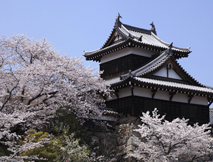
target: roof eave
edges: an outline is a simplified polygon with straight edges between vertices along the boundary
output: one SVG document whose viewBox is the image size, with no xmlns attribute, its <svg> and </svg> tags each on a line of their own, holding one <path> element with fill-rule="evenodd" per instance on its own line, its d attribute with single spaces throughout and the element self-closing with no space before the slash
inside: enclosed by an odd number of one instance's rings
<svg viewBox="0 0 213 162">
<path fill-rule="evenodd" d="M 161 52 L 167 49 L 168 48 L 156 46 L 149 44 L 148 44 L 141 42 L 136 41 L 130 38 L 127 39 L 122 41 L 107 47 L 108 48 L 96 50 L 88 55 L 85 52 L 84 57 L 85 55 L 87 61 L 88 60 L 100 61 L 101 57 L 102 57 L 113 52 L 120 50 L 127 47 L 135 47 L 144 49 L 151 50 L 158 52 Z M 174 57 L 178 59 L 178 58 L 187 57 L 188 57 L 188 54 L 192 51 L 179 51 L 173 50 Z"/>
<path fill-rule="evenodd" d="M 191 95 L 191 94 L 195 95 L 209 98 L 213 99 L 213 92 L 207 92 L 196 90 L 194 90 L 182 88 L 168 86 L 155 84 L 142 82 L 138 80 L 131 76 L 128 76 L 130 77 L 124 79 L 119 82 L 112 84 L 111 83 L 111 88 L 115 90 L 118 89 L 125 87 L 134 86 L 140 87 L 143 88 L 147 88 L 155 90 L 159 90 L 171 92 L 176 92 Z"/>
</svg>

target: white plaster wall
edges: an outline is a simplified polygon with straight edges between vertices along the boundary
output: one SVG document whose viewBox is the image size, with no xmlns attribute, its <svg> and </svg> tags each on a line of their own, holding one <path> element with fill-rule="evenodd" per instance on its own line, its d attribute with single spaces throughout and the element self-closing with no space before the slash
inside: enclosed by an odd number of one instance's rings
<svg viewBox="0 0 213 162">
<path fill-rule="evenodd" d="M 173 69 L 169 69 L 169 76 L 167 77 L 172 78 L 182 80 L 182 79 Z"/>
<path fill-rule="evenodd" d="M 138 87 L 134 87 L 134 95 L 137 96 L 146 97 L 151 98 L 152 94 L 150 89 L 142 88 Z"/>
<path fill-rule="evenodd" d="M 152 97 L 152 93 L 151 90 L 146 88 L 134 87 L 134 96 L 137 96 L 150 98 Z M 176 102 L 187 103 L 188 103 L 188 95 L 186 94 L 182 94 L 178 93 L 173 96 L 172 101 Z M 191 104 L 208 105 L 208 101 L 205 97 L 195 96 L 194 96 L 191 101 Z M 169 92 L 163 91 L 157 91 L 154 97 L 154 99 L 159 99 L 169 101 L 170 97 Z M 121 98 L 131 96 L 131 89 L 130 87 L 126 87 L 119 90 L 119 98 Z M 113 93 L 111 93 L 111 96 L 112 98 L 108 100 L 112 100 L 117 99 L 116 95 Z"/>
<path fill-rule="evenodd" d="M 155 73 L 154 74 L 154 75 L 163 77 L 167 77 L 167 69 L 168 68 L 164 67 L 163 68 Z"/>
<path fill-rule="evenodd" d="M 188 103 L 188 95 L 184 94 L 182 94 L 178 93 L 174 95 L 172 99 L 172 101 L 186 103 Z"/>
<path fill-rule="evenodd" d="M 143 97 L 152 98 L 152 93 L 150 89 L 148 89 L 144 88 L 136 87 L 134 89 L 134 94 L 135 96 L 139 96 Z M 169 93 L 164 91 L 157 91 L 154 97 L 154 99 L 168 100 L 167 101 L 169 100 Z"/>
<path fill-rule="evenodd" d="M 192 104 L 207 105 L 208 105 L 208 101 L 207 98 L 199 96 L 194 96 L 191 101 Z"/>
<path fill-rule="evenodd" d="M 138 87 L 134 87 L 134 95 L 137 96 L 145 97 L 150 98 L 152 97 L 152 93 L 150 89 L 142 88 Z M 154 99 L 159 99 L 169 101 L 170 97 L 169 92 L 163 91 L 157 91 L 154 97 Z M 185 94 L 180 94 L 178 93 L 174 95 L 172 101 L 186 103 L 188 103 L 188 96 Z"/>
<path fill-rule="evenodd" d="M 168 78 L 170 78 L 182 80 L 182 78 L 172 69 L 168 69 Z M 154 75 L 163 77 L 167 77 L 167 67 L 163 67 L 162 69 L 153 74 Z"/>
<path fill-rule="evenodd" d="M 125 48 L 120 50 L 106 55 L 101 58 L 101 62 L 99 63 L 103 63 L 119 58 L 130 54 L 134 54 L 142 56 L 151 57 L 151 55 L 155 54 L 157 52 L 153 51 L 139 48 Z"/>
<path fill-rule="evenodd" d="M 168 102 L 169 98 L 169 93 L 165 91 L 157 91 L 154 97 L 156 99 L 167 100 Z"/>
<path fill-rule="evenodd" d="M 129 87 L 125 87 L 127 88 L 123 88 L 119 90 L 119 98 L 128 97 L 126 96 L 131 96 L 131 88 Z"/>
</svg>

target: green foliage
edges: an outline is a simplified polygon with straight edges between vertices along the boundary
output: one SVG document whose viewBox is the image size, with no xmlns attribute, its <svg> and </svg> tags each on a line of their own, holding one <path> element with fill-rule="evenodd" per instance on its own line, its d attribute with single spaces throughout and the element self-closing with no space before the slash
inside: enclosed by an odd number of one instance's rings
<svg viewBox="0 0 213 162">
<path fill-rule="evenodd" d="M 82 144 L 80 144 L 80 139 L 76 139 L 74 133 L 69 134 L 69 126 L 67 126 L 63 131 L 58 132 L 58 136 L 53 136 L 50 138 L 50 142 L 48 143 L 43 144 L 44 146 L 37 148 L 32 149 L 22 153 L 20 156 L 23 156 L 38 155 L 39 158 L 44 158 L 49 160 L 47 161 L 53 161 L 60 162 L 64 161 L 69 162 L 88 162 L 93 160 L 89 157 L 90 153 L 90 151 L 87 146 L 88 145 Z M 45 138 L 49 138 L 49 133 L 45 132 L 37 132 L 34 130 L 29 130 L 28 132 L 28 136 L 25 136 L 25 139 L 32 140 L 32 142 L 38 142 Z M 20 145 L 26 144 L 25 143 L 25 141 L 21 140 L 20 139 L 19 144 Z M 37 162 L 41 162 L 44 160 L 34 160 Z"/>
<path fill-rule="evenodd" d="M 60 140 L 55 138 L 56 137 L 51 137 L 49 143 L 45 143 L 43 147 L 35 148 L 28 151 L 22 153 L 20 156 L 38 155 L 38 157 L 42 157 L 48 159 L 48 161 L 52 161 L 57 158 L 57 157 L 61 152 L 60 146 L 61 144 Z M 34 142 L 38 142 L 42 140 L 44 138 L 48 138 L 49 134 L 46 132 L 37 132 L 34 130 L 29 130 L 28 132 L 28 136 L 25 137 L 25 138 L 33 141 Z M 21 145 L 25 144 L 24 143 L 24 141 L 20 140 L 19 143 Z M 42 160 L 34 160 L 37 162 L 44 161 Z"/>
<path fill-rule="evenodd" d="M 32 149 L 21 154 L 20 156 L 38 155 L 38 157 L 42 157 L 48 159 L 48 161 L 52 161 L 61 162 L 65 161 L 68 162 L 85 162 L 96 161 L 95 157 L 91 157 L 90 151 L 88 147 L 84 142 L 85 141 L 81 140 L 85 138 L 86 130 L 75 116 L 74 113 L 68 113 L 68 109 L 62 109 L 57 112 L 57 115 L 52 122 L 54 122 L 54 131 L 52 127 L 50 131 L 51 132 L 54 132 L 55 136 L 52 136 L 49 143 L 44 144 L 44 146 L 42 147 Z M 47 128 L 46 127 L 45 132 L 37 132 L 34 130 L 30 130 L 29 129 L 28 134 L 29 135 L 24 138 L 27 139 L 31 140 L 34 142 L 38 142 L 42 140 L 43 138 L 47 138 L 49 135 Z M 24 145 L 24 141 L 19 140 L 20 145 Z M 34 160 L 37 162 L 43 161 L 41 160 Z"/>
<path fill-rule="evenodd" d="M 48 128 L 44 131 L 50 131 L 50 130 L 55 133 L 57 133 L 61 131 L 62 133 L 62 130 L 66 129 L 67 126 L 69 126 L 69 130 L 68 132 L 69 134 L 74 133 L 76 138 L 78 138 L 83 139 L 85 136 L 86 130 L 87 132 L 86 128 L 82 127 L 81 122 L 80 124 L 79 118 L 78 120 L 73 112 L 70 112 L 70 108 L 63 108 L 58 110 L 55 117 L 50 122 L 50 124 L 51 122 L 53 127 L 49 128 Z M 55 132 L 55 128 L 57 128 L 57 131 Z"/>
<path fill-rule="evenodd" d="M 69 135 L 68 134 L 69 130 L 69 126 L 67 126 L 63 133 L 59 138 L 62 144 L 62 146 L 60 147 L 62 151 L 56 160 L 56 162 L 66 161 L 69 162 L 88 162 L 93 160 L 89 157 L 90 151 L 87 146 L 88 145 L 80 145 L 79 141 L 81 140 L 74 137 L 76 135 L 73 133 Z"/>
<path fill-rule="evenodd" d="M 79 141 L 79 139 L 75 139 L 73 134 L 69 135 L 65 135 L 64 138 L 64 146 L 61 147 L 62 152 L 59 157 L 58 157 L 56 161 L 59 162 L 67 160 L 68 161 L 82 162 L 86 162 L 90 161 L 89 155 L 90 151 L 88 149 L 86 145 L 84 145 L 80 146 Z"/>
</svg>

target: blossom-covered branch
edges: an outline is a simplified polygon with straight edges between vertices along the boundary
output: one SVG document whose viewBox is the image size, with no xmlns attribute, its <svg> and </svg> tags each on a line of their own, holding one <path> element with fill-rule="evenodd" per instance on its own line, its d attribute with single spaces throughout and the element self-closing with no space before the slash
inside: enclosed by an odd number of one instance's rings
<svg viewBox="0 0 213 162">
<path fill-rule="evenodd" d="M 197 123 L 193 126 L 187 124 L 188 120 L 182 119 L 177 118 L 170 122 L 164 119 L 165 116 L 160 117 L 156 108 L 152 113 L 152 117 L 148 112 L 142 114 L 141 120 L 143 124 L 138 126 L 140 127 L 134 131 L 139 132 L 139 137 L 133 135 L 133 140 L 136 148 L 133 153 L 128 154 L 128 157 L 131 156 L 141 160 L 158 162 L 165 161 L 206 161 L 211 159 L 213 154 L 213 150 L 212 150 L 211 146 L 213 139 L 210 135 L 209 125 L 205 124 L 200 126 Z"/>
<path fill-rule="evenodd" d="M 69 58 L 64 55 L 62 56 L 56 51 L 52 47 L 45 39 L 43 41 L 30 39 L 25 35 L 15 35 L 10 38 L 4 36 L 0 41 L 0 120 L 2 121 L 0 124 L 0 141 L 10 146 L 8 147 L 14 147 L 15 143 L 10 141 L 15 141 L 20 137 L 16 130 L 24 132 L 29 129 L 41 129 L 43 124 L 48 123 L 49 119 L 53 118 L 57 110 L 61 108 L 68 107 L 78 117 L 86 118 L 90 114 L 101 115 L 101 114 L 98 108 L 104 106 L 103 100 L 100 96 L 100 94 L 107 96 L 110 94 L 106 84 L 100 77 L 98 72 L 94 73 L 94 71 L 84 66 L 82 62 L 81 58 Z M 12 148 L 10 151 L 15 152 Z"/>
</svg>

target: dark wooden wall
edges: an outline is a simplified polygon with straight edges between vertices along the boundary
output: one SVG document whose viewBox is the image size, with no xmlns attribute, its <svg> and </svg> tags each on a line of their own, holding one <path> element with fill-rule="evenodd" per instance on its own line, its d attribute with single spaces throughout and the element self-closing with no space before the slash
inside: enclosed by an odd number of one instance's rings
<svg viewBox="0 0 213 162">
<path fill-rule="evenodd" d="M 104 73 L 100 76 L 105 79 L 120 75 L 120 74 L 124 74 L 129 72 L 129 70 L 135 70 L 140 67 L 144 65 L 144 64 L 150 60 L 150 58 L 137 55 L 133 54 L 132 54 L 125 56 L 102 64 L 100 64 L 100 71 L 104 71 Z"/>
<path fill-rule="evenodd" d="M 143 111 L 144 112 L 149 111 L 153 111 L 156 107 L 161 115 L 166 115 L 166 119 L 170 121 L 173 119 L 178 118 L 176 117 L 190 119 L 190 124 L 193 124 L 197 122 L 200 124 L 208 123 L 209 121 L 209 108 L 208 106 L 192 104 L 176 102 L 171 101 L 167 101 L 155 99 L 140 97 L 135 96 L 133 97 L 129 96 L 131 97 L 127 97 L 109 101 L 106 102 L 106 106 L 120 113 L 133 115 L 132 114 L 132 112 L 134 112 L 134 116 L 141 116 Z M 132 110 L 132 105 L 133 107 L 134 110 Z"/>
</svg>

